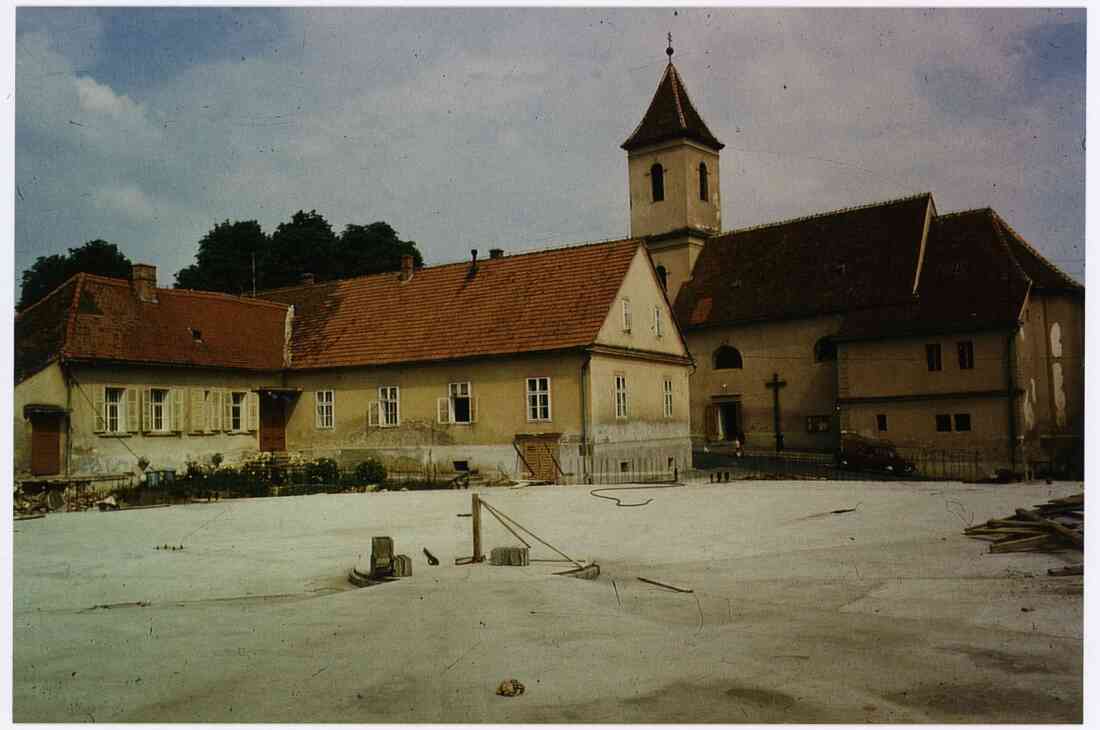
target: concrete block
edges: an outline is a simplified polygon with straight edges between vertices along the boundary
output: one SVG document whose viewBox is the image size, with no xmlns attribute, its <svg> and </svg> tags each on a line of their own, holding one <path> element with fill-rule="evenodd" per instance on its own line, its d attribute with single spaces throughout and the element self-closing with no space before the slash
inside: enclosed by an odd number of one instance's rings
<svg viewBox="0 0 1100 730">
<path fill-rule="evenodd" d="M 412 562 L 410 556 L 401 554 L 394 557 L 393 564 L 393 573 L 394 577 L 408 577 L 412 575 Z"/>
<path fill-rule="evenodd" d="M 529 549 L 525 547 L 510 546 L 493 548 L 490 554 L 490 562 L 492 565 L 505 566 L 525 566 L 529 565 Z"/>
</svg>

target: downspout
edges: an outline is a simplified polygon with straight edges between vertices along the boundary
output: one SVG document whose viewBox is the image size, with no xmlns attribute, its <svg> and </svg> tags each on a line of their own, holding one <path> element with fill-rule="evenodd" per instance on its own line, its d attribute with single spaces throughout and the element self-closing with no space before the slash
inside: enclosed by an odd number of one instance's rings
<svg viewBox="0 0 1100 730">
<path fill-rule="evenodd" d="M 59 365 L 65 382 L 66 390 L 66 397 L 65 438 L 64 463 L 64 473 L 66 477 L 71 476 L 71 460 L 72 438 L 73 429 L 72 426 L 73 415 L 72 404 L 72 381 L 71 374 L 67 365 L 62 361 Z"/>
<path fill-rule="evenodd" d="M 581 413 L 581 459 L 583 483 L 591 483 L 590 470 L 589 466 L 591 456 L 589 448 L 589 432 L 588 423 L 589 419 L 588 408 L 588 376 L 590 372 L 591 353 L 586 353 L 580 369 Z"/>
<path fill-rule="evenodd" d="M 1017 390 L 1015 360 L 1016 349 L 1015 342 L 1016 335 L 1020 328 L 1019 322 L 1015 328 L 1008 333 L 1006 345 L 1006 372 L 1009 394 L 1008 401 L 1010 406 L 1008 429 L 1012 471 L 1016 472 L 1017 462 L 1017 433 L 1018 429 L 1017 418 Z"/>
</svg>

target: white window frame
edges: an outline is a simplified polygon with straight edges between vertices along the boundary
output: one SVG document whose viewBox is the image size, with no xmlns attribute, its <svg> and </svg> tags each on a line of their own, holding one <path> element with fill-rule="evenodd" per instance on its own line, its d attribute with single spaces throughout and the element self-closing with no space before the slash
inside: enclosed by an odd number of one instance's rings
<svg viewBox="0 0 1100 730">
<path fill-rule="evenodd" d="M 153 433 L 168 433 L 171 429 L 171 390 L 164 388 L 150 388 L 149 392 L 150 402 L 150 422 L 148 430 Z M 158 416 L 160 422 L 158 426 Z"/>
<path fill-rule="evenodd" d="M 661 338 L 663 335 L 663 331 L 661 309 L 659 305 L 654 306 L 654 330 L 657 338 Z"/>
<path fill-rule="evenodd" d="M 632 323 L 632 318 L 631 307 L 629 298 L 624 298 L 622 301 L 622 325 L 623 331 L 628 333 L 631 331 Z"/>
<path fill-rule="evenodd" d="M 526 379 L 526 400 L 527 422 L 552 422 L 551 378 L 546 376 L 535 376 Z"/>
<path fill-rule="evenodd" d="M 227 426 L 227 430 L 236 433 L 246 432 L 246 423 L 247 393 L 240 391 L 232 391 L 230 394 L 230 422 Z"/>
<path fill-rule="evenodd" d="M 330 430 L 334 428 L 335 419 L 334 408 L 334 392 L 332 389 L 315 391 L 316 421 L 316 429 Z M 230 430 L 231 424 L 224 424 L 225 430 Z"/>
<path fill-rule="evenodd" d="M 671 379 L 666 378 L 664 381 L 663 391 L 664 397 L 664 414 L 665 418 L 673 418 L 673 384 Z"/>
<path fill-rule="evenodd" d="M 104 390 L 104 410 L 103 417 L 105 433 L 115 434 L 126 433 L 126 388 L 107 386 Z M 111 401 L 111 393 L 117 394 L 117 400 Z M 112 426 L 112 416 L 115 420 Z"/>
<path fill-rule="evenodd" d="M 378 425 L 381 427 L 396 427 L 400 425 L 400 390 L 399 386 L 379 386 L 378 391 L 378 407 L 379 421 Z"/>
<path fill-rule="evenodd" d="M 469 425 L 474 422 L 474 406 L 471 381 L 461 381 L 448 384 L 448 394 L 449 424 Z M 466 398 L 468 402 L 467 417 L 467 421 L 457 421 L 455 403 L 456 398 Z"/>
<path fill-rule="evenodd" d="M 616 419 L 624 419 L 628 418 L 628 395 L 627 391 L 626 378 L 624 374 L 614 374 L 614 380 L 615 414 Z"/>
</svg>

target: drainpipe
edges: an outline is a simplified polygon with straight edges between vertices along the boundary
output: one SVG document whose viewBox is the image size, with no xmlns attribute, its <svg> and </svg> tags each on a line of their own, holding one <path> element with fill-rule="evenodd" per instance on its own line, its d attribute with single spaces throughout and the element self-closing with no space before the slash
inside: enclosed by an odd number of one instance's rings
<svg viewBox="0 0 1100 730">
<path fill-rule="evenodd" d="M 581 463 L 583 472 L 582 477 L 585 483 L 590 483 L 590 470 L 589 466 L 591 455 L 589 451 L 588 424 L 588 377 L 590 370 L 591 355 L 586 352 L 584 361 L 581 366 L 580 371 L 581 410 L 581 448 L 582 452 Z"/>
<path fill-rule="evenodd" d="M 1008 402 L 1010 406 L 1009 411 L 1009 437 L 1012 472 L 1016 472 L 1017 462 L 1017 433 L 1018 429 L 1017 418 L 1017 391 L 1016 374 L 1014 365 L 1015 359 L 1015 337 L 1021 325 L 1017 324 L 1016 328 L 1009 332 L 1006 343 L 1006 376 L 1009 392 Z"/>
<path fill-rule="evenodd" d="M 65 429 L 64 472 L 66 477 L 70 476 L 71 472 L 72 424 L 72 378 L 68 367 L 63 362 L 60 366 L 66 386 L 66 406 Z"/>
</svg>

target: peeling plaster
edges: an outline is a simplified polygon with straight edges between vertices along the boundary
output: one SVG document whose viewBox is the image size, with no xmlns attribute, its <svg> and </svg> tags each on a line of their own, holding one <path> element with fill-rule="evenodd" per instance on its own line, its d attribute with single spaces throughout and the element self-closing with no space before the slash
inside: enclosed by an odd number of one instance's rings
<svg viewBox="0 0 1100 730">
<path fill-rule="evenodd" d="M 1066 423 L 1066 396 L 1064 388 L 1063 371 L 1061 363 L 1055 363 L 1051 366 L 1054 394 L 1055 418 L 1057 426 L 1064 427 Z M 1052 342 L 1053 340 L 1053 328 L 1052 330 Z"/>
<path fill-rule="evenodd" d="M 1062 357 L 1063 353 L 1060 323 L 1056 322 L 1050 327 L 1051 355 L 1054 357 Z"/>
</svg>

